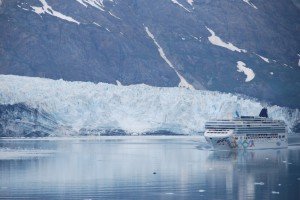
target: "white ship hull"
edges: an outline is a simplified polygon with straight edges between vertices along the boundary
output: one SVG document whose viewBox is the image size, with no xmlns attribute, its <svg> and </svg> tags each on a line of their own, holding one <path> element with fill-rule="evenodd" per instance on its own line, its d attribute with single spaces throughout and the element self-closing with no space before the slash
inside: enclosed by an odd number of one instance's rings
<svg viewBox="0 0 300 200">
<path fill-rule="evenodd" d="M 261 112 L 262 117 L 244 116 L 231 119 L 223 119 L 213 120 L 206 122 L 205 126 L 206 130 L 204 135 L 208 143 L 210 143 L 214 149 L 219 150 L 244 149 L 257 149 L 280 148 L 286 148 L 288 144 L 287 132 L 285 123 L 281 120 L 274 120 L 267 117 L 267 111 L 264 107 Z"/>
<path fill-rule="evenodd" d="M 265 133 L 266 137 L 248 137 L 245 135 L 238 135 L 232 134 L 224 136 L 218 136 L 209 134 L 205 134 L 205 137 L 207 141 L 214 149 L 215 150 L 222 150 L 243 149 L 258 149 L 279 148 L 287 148 L 288 144 L 287 140 L 287 136 L 286 134 L 278 135 L 277 137 L 266 134 Z"/>
</svg>

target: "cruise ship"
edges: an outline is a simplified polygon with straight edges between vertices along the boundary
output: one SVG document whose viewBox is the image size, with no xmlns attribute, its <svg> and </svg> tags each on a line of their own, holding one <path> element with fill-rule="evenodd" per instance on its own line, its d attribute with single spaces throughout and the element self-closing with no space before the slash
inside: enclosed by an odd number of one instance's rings
<svg viewBox="0 0 300 200">
<path fill-rule="evenodd" d="M 205 125 L 205 131 L 204 136 L 207 142 L 211 144 L 215 150 L 247 149 L 255 149 L 278 148 L 285 148 L 288 146 L 287 139 L 287 130 L 284 121 L 280 120 L 276 120 L 268 118 L 267 109 L 263 108 L 258 117 L 250 116 L 243 116 L 230 119 L 226 119 L 214 120 L 208 121 Z"/>
</svg>

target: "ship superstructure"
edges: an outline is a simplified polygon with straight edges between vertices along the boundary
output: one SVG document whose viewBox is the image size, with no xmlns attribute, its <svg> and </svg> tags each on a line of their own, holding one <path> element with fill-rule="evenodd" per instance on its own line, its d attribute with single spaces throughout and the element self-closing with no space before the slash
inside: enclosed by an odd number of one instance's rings
<svg viewBox="0 0 300 200">
<path fill-rule="evenodd" d="M 206 129 L 204 135 L 207 141 L 216 149 L 251 149 L 274 148 L 283 148 L 287 147 L 287 134 L 285 122 L 281 120 L 275 120 L 265 117 L 242 116 L 231 119 L 225 119 L 211 120 L 206 123 L 205 128 Z"/>
</svg>

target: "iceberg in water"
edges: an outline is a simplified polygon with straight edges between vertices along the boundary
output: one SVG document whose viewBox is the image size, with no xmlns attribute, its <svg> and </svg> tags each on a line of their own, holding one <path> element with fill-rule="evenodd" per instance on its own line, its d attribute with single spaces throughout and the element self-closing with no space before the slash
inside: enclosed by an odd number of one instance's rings
<svg viewBox="0 0 300 200">
<path fill-rule="evenodd" d="M 191 90 L 183 88 L 164 88 L 148 86 L 143 84 L 126 86 L 101 83 L 96 84 L 88 82 L 70 82 L 62 80 L 54 80 L 43 78 L 37 78 L 8 75 L 0 75 L 0 105 L 16 105 L 21 104 L 33 109 L 36 114 L 43 113 L 48 116 L 42 118 L 41 122 L 47 123 L 46 119 L 51 119 L 51 124 L 55 124 L 56 128 L 52 127 L 50 135 L 54 135 L 79 134 L 85 131 L 85 134 L 116 130 L 122 131 L 126 134 L 137 133 L 135 134 L 148 133 L 152 133 L 161 131 L 179 134 L 196 134 L 204 131 L 204 125 L 207 120 L 214 118 L 229 118 L 234 117 L 237 113 L 240 115 L 258 115 L 263 106 L 260 102 L 235 95 L 209 91 Z M 269 117 L 285 120 L 288 126 L 289 130 L 299 122 L 300 115 L 298 110 L 293 110 L 277 106 L 268 106 Z M 7 128 L 1 120 L 3 131 Z M 32 118 L 34 115 L 28 114 L 26 115 Z M 30 123 L 34 123 L 33 119 Z"/>
</svg>

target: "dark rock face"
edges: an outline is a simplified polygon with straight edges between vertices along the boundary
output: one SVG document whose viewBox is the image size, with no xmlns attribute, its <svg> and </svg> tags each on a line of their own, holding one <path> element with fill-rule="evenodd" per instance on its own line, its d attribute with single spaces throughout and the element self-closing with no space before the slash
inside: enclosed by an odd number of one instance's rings
<svg viewBox="0 0 300 200">
<path fill-rule="evenodd" d="M 261 0 L 251 0 L 257 9 L 240 0 L 197 0 L 191 5 L 185 0 L 176 0 L 180 4 L 175 4 L 170 0 L 159 0 L 155 1 L 143 0 L 104 0 L 104 7 L 95 8 L 83 0 L 83 4 L 75 0 L 64 1 L 48 0 L 28 0 L 24 1 L 14 0 L 4 0 L 0 6 L 0 73 L 43 77 L 76 81 L 85 81 L 115 83 L 117 79 L 124 85 L 142 83 L 157 86 L 177 86 L 180 81 L 177 74 L 159 54 L 157 46 L 144 29 L 148 27 L 168 59 L 182 76 L 197 89 L 204 89 L 243 94 L 274 104 L 296 108 L 300 108 L 300 69 L 298 65 L 300 49 L 300 12 L 296 5 L 290 0 L 265 1 Z M 207 28 L 211 29 L 225 42 L 229 42 L 241 49 L 246 49 L 246 53 L 234 51 L 212 44 L 207 38 L 211 35 Z M 246 75 L 237 71 L 237 61 L 241 61 L 256 74 L 254 79 L 249 82 L 245 82 Z M 43 2 L 47 3 L 51 8 L 38 15 L 31 6 L 41 7 Z M 55 10 L 79 22 L 79 24 L 57 17 Z M 258 55 L 268 58 L 269 63 L 261 59 Z M 98 0 L 88 0 L 93 3 Z"/>
<path fill-rule="evenodd" d="M 23 104 L 15 104 L 13 105 L 0 105 L 0 137 L 39 137 L 48 136 L 54 132 L 54 130 L 58 129 L 60 126 L 50 115 L 40 110 L 31 108 Z"/>
</svg>

